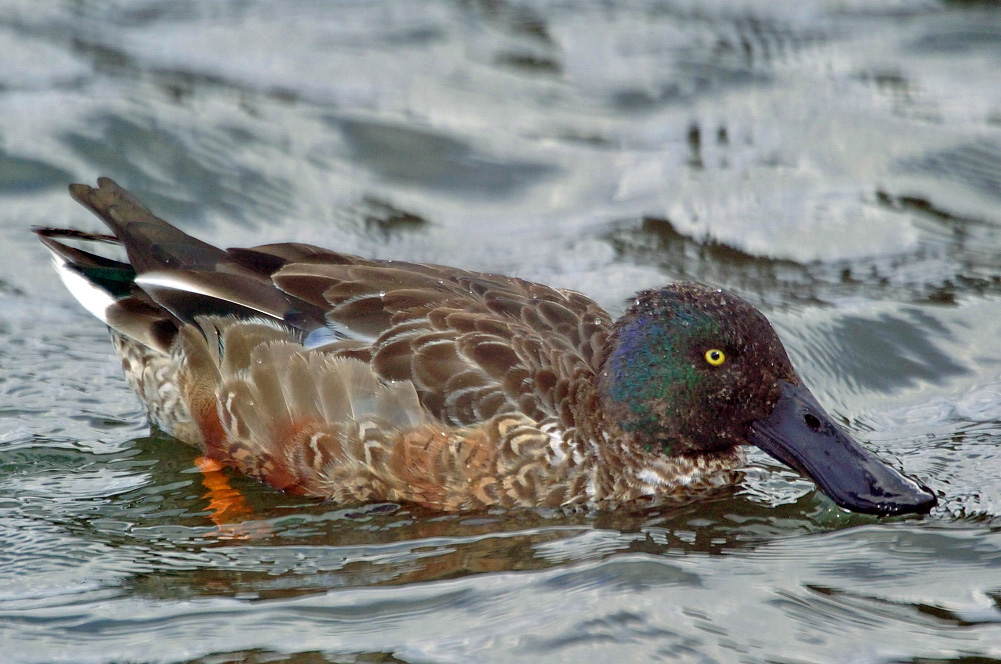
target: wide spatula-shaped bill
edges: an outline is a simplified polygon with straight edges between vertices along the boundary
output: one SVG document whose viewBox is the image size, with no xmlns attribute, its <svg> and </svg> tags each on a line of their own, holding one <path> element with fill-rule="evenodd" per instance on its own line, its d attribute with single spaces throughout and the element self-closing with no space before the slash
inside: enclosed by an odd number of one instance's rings
<svg viewBox="0 0 1001 664">
<path fill-rule="evenodd" d="M 749 438 L 752 443 L 773 457 L 811 478 L 837 505 L 853 511 L 881 515 L 891 515 L 928 512 L 938 500 L 928 488 L 903 475 L 857 443 L 835 424 L 806 387 L 781 380 L 781 395 L 770 416 L 753 424 Z"/>
</svg>

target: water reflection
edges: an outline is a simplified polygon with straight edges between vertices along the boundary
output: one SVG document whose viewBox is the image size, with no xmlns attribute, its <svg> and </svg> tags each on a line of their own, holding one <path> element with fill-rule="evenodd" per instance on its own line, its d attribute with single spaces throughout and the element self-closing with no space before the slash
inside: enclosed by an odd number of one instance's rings
<svg viewBox="0 0 1001 664">
<path fill-rule="evenodd" d="M 229 486 L 240 493 L 244 508 L 228 515 L 216 515 L 211 492 L 216 479 L 197 469 L 194 451 L 163 435 L 137 439 L 121 453 L 97 457 L 73 452 L 85 469 L 72 473 L 72 484 L 60 487 L 59 478 L 39 470 L 46 484 L 11 487 L 62 513 L 64 535 L 129 552 L 127 592 L 159 599 L 199 596 L 275 599 L 323 593 L 331 589 L 424 583 L 510 570 L 538 570 L 638 553 L 660 556 L 719 555 L 750 552 L 777 539 L 885 521 L 841 511 L 812 489 L 779 505 L 769 504 L 771 494 L 732 489 L 704 502 L 642 512 L 584 513 L 532 510 L 443 515 L 396 504 L 341 506 L 284 496 L 244 478 L 230 477 Z M 10 467 L 37 466 L 44 457 L 51 468 L 65 467 L 64 455 L 42 457 L 34 452 L 9 459 Z M 784 477 L 769 478 L 775 482 L 788 482 L 794 475 L 787 470 Z M 87 489 L 88 473 L 96 473 L 93 492 Z"/>
</svg>

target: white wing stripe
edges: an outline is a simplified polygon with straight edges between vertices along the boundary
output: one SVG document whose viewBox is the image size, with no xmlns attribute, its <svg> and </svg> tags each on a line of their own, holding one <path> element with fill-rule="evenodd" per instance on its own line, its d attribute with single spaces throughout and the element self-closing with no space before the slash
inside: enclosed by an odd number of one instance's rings
<svg viewBox="0 0 1001 664">
<path fill-rule="evenodd" d="M 206 284 L 190 281 L 168 272 L 148 272 L 136 277 L 135 283 L 149 293 L 155 300 L 155 294 L 145 287 L 149 286 L 152 290 L 159 289 L 165 289 L 191 293 L 201 295 L 236 304 L 272 317 L 280 314 L 245 301 L 235 301 L 229 297 L 223 296 Z"/>
</svg>

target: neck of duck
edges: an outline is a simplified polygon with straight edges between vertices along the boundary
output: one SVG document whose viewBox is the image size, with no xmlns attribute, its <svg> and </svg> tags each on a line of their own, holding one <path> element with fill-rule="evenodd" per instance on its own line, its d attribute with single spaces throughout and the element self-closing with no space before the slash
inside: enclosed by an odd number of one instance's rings
<svg viewBox="0 0 1001 664">
<path fill-rule="evenodd" d="M 634 500 L 642 496 L 663 497 L 683 487 L 687 496 L 698 487 L 713 488 L 731 481 L 725 474 L 743 463 L 744 456 L 738 447 L 705 453 L 702 441 L 693 435 L 688 423 L 693 414 L 687 405 L 698 384 L 698 376 L 688 359 L 677 356 L 676 331 L 660 321 L 625 317 L 616 326 L 608 340 L 601 360 L 587 394 L 581 394 L 576 404 L 579 440 L 591 450 L 595 463 L 595 487 L 601 497 Z"/>
<path fill-rule="evenodd" d="M 676 331 L 662 320 L 639 316 L 625 318 L 617 323 L 607 342 L 603 359 L 595 378 L 595 393 L 601 412 L 605 414 L 606 428 L 625 448 L 668 457 L 683 455 L 694 447 L 683 427 L 685 420 L 693 415 L 689 405 L 699 380 L 694 367 L 680 352 Z"/>
<path fill-rule="evenodd" d="M 710 493 L 733 483 L 735 469 L 745 465 L 746 454 L 741 447 L 705 455 L 668 453 L 675 447 L 665 433 L 658 432 L 653 434 L 626 430 L 602 394 L 601 375 L 599 371 L 585 398 L 578 402 L 577 429 L 575 438 L 591 483 L 588 491 L 591 499 L 605 503 L 640 504 L 645 501 L 650 505 L 691 500 L 703 493 Z"/>
</svg>

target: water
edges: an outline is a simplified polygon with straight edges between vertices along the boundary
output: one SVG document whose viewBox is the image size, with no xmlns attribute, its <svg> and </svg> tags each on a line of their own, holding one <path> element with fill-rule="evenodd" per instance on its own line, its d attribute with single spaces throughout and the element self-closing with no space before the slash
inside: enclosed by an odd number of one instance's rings
<svg viewBox="0 0 1001 664">
<path fill-rule="evenodd" d="M 224 2 L 0 0 L 0 481 L 0 662 L 783 662 L 1001 662 L 1001 426 L 1001 85 L 1001 8 L 990 2 L 565 2 L 444 1 Z M 894 465 L 929 484 L 942 499 L 930 516 L 881 519 L 840 512 L 809 483 L 757 453 L 739 487 L 706 503 L 646 514 L 491 513 L 443 516 L 397 505 L 339 506 L 292 498 L 235 477 L 248 505 L 234 522 L 217 527 L 193 450 L 150 431 L 124 382 L 104 330 L 59 286 L 31 225 L 100 226 L 65 195 L 68 182 L 111 175 L 164 216 L 207 240 L 230 246 L 296 238 L 365 255 L 449 263 L 583 290 L 617 314 L 633 291 L 679 279 L 695 279 L 738 291 L 767 312 L 816 395 L 856 436 Z"/>
</svg>

